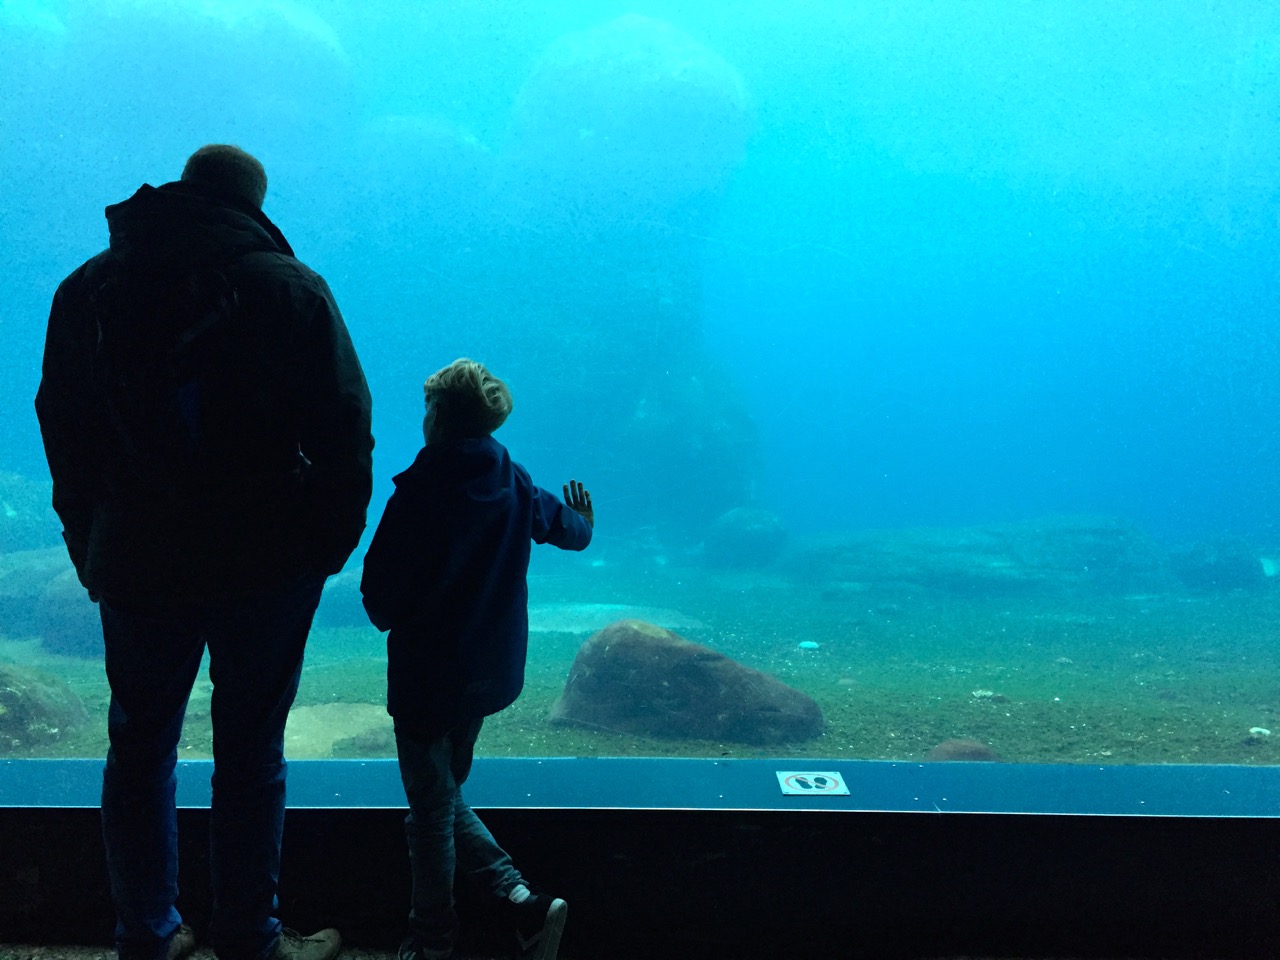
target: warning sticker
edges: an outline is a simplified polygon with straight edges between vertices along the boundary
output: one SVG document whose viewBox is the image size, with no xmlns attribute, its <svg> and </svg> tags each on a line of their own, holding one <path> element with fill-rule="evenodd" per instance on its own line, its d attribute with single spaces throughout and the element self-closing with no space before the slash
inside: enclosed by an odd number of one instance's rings
<svg viewBox="0 0 1280 960">
<path fill-rule="evenodd" d="M 817 772 L 775 771 L 783 795 L 830 795 L 849 796 L 849 790 L 841 775 L 835 772 Z"/>
</svg>

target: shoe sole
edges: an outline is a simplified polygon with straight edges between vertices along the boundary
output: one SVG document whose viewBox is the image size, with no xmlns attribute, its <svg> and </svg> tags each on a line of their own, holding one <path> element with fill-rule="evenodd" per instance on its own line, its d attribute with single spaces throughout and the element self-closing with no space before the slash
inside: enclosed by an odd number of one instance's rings
<svg viewBox="0 0 1280 960">
<path fill-rule="evenodd" d="M 528 944 L 517 936 L 521 949 L 521 956 L 527 960 L 557 960 L 559 945 L 565 928 L 567 915 L 567 903 L 556 898 L 549 909 L 539 935 L 536 939 L 537 947 L 533 953 L 525 953 Z"/>
</svg>

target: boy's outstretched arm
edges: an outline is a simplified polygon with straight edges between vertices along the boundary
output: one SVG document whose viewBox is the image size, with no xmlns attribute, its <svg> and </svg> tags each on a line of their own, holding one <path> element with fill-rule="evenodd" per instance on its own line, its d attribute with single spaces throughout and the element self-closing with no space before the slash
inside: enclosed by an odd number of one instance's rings
<svg viewBox="0 0 1280 960">
<path fill-rule="evenodd" d="M 539 487 L 534 488 L 534 511 L 532 537 L 536 543 L 549 543 L 562 549 L 578 551 L 585 549 L 591 543 L 594 521 L 594 513 L 590 494 L 581 483 L 572 480 L 564 486 L 564 498 L 563 502 L 551 492 Z"/>
</svg>

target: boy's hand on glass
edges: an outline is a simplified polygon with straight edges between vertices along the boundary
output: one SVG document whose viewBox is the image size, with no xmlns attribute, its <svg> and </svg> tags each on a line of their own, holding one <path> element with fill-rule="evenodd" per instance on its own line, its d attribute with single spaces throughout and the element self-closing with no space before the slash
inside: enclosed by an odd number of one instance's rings
<svg viewBox="0 0 1280 960">
<path fill-rule="evenodd" d="M 566 504 L 585 519 L 590 526 L 594 527 L 594 513 L 590 494 L 581 482 L 570 480 L 563 488 L 563 494 Z"/>
</svg>

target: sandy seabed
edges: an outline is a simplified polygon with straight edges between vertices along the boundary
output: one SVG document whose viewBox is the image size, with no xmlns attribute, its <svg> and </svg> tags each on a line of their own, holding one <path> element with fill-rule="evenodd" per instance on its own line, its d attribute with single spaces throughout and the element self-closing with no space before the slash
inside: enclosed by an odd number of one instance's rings
<svg viewBox="0 0 1280 960">
<path fill-rule="evenodd" d="M 957 737 L 982 741 L 1010 762 L 1088 764 L 1137 763 L 1280 764 L 1280 589 L 1220 594 L 981 596 L 942 596 L 921 591 L 849 592 L 756 574 L 730 575 L 687 570 L 645 574 L 531 578 L 531 630 L 526 686 L 516 704 L 487 721 L 476 752 L 482 756 L 623 756 L 921 760 L 937 743 Z M 825 715 L 825 733 L 816 739 L 764 747 L 698 739 L 663 739 L 551 724 L 548 719 L 580 645 L 595 629 L 617 618 L 646 614 L 686 637 L 777 677 L 815 698 Z M 390 720 L 385 713 L 385 638 L 372 628 L 316 626 L 309 643 L 302 682 L 286 735 L 288 757 L 394 757 Z M 7 756 L 103 757 L 108 696 L 101 661 L 48 656 L 34 639 L 0 639 L 0 660 L 33 665 L 66 679 L 85 704 L 91 721 L 54 742 L 13 750 Z M 180 750 L 184 759 L 210 756 L 209 682 L 203 674 L 193 691 Z"/>
</svg>

